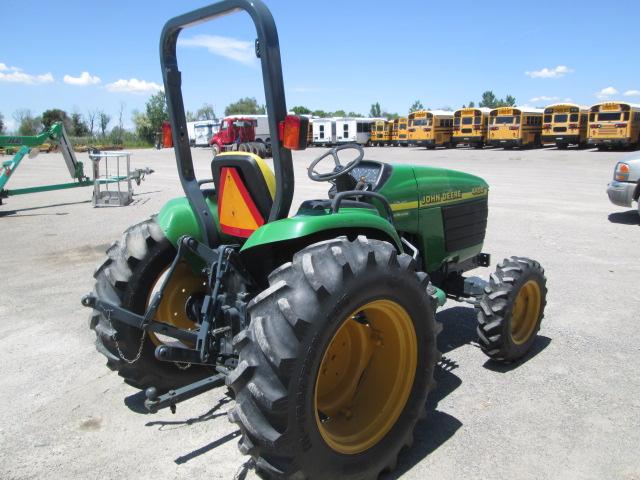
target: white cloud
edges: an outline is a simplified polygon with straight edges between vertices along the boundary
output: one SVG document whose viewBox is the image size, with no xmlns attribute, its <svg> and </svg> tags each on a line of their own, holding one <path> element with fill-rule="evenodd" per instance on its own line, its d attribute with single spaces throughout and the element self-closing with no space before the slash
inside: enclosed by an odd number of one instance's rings
<svg viewBox="0 0 640 480">
<path fill-rule="evenodd" d="M 611 86 L 604 88 L 595 94 L 596 97 L 600 99 L 607 99 L 614 95 L 619 94 L 618 90 Z"/>
<path fill-rule="evenodd" d="M 540 96 L 531 98 L 529 101 L 534 103 L 539 102 L 547 102 L 559 100 L 559 97 L 555 96 L 548 96 L 542 95 Z"/>
<path fill-rule="evenodd" d="M 140 80 L 135 78 L 129 79 L 120 79 L 115 82 L 106 85 L 106 89 L 111 92 L 123 92 L 141 94 L 155 92 L 163 90 L 162 86 L 154 82 L 148 82 L 144 80 Z"/>
<path fill-rule="evenodd" d="M 36 75 L 26 73 L 20 68 L 12 66 L 8 66 L 4 63 L 0 63 L 0 81 L 15 83 L 21 83 L 31 85 L 46 83 L 50 83 L 54 81 L 54 79 L 51 73 Z"/>
<path fill-rule="evenodd" d="M 246 41 L 228 37 L 204 34 L 200 34 L 190 38 L 178 38 L 178 45 L 187 47 L 206 48 L 210 53 L 225 57 L 243 64 L 251 66 L 257 64 L 257 59 L 255 55 L 255 47 L 253 41 Z"/>
<path fill-rule="evenodd" d="M 69 85 L 83 86 L 99 84 L 101 80 L 98 76 L 94 76 L 90 75 L 87 71 L 83 71 L 79 77 L 74 77 L 66 74 L 63 78 L 64 83 L 71 84 Z"/>
<path fill-rule="evenodd" d="M 570 73 L 574 72 L 574 70 L 564 65 L 559 65 L 554 68 L 542 68 L 541 70 L 527 71 L 524 73 L 528 76 L 532 78 L 558 78 Z"/>
<path fill-rule="evenodd" d="M 624 92 L 624 96 L 633 97 L 635 97 L 640 96 L 640 90 L 635 90 L 631 89 L 633 90 L 628 90 Z"/>
</svg>

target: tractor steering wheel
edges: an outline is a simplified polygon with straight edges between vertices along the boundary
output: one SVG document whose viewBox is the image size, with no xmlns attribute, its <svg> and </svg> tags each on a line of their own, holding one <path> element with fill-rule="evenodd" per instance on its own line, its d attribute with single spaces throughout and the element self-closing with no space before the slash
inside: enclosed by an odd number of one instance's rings
<svg viewBox="0 0 640 480">
<path fill-rule="evenodd" d="M 332 181 L 339 177 L 348 173 L 356 167 L 362 160 L 364 156 L 364 150 L 359 144 L 345 144 L 330 149 L 312 162 L 308 168 L 308 175 L 310 179 L 319 182 L 328 181 Z M 323 160 L 330 155 L 332 156 L 335 164 L 335 166 L 332 172 L 322 173 L 315 172 L 315 167 Z M 338 152 L 347 149 L 353 149 L 358 151 L 358 156 L 345 165 L 340 164 Z"/>
</svg>

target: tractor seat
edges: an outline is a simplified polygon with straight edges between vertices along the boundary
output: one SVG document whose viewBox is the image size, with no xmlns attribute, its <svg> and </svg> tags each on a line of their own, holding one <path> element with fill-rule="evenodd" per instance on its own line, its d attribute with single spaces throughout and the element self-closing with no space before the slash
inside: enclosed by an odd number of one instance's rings
<svg viewBox="0 0 640 480">
<path fill-rule="evenodd" d="M 332 199 L 317 199 L 315 200 L 307 200 L 302 203 L 299 208 L 297 214 L 303 214 L 310 211 L 321 211 L 330 210 L 332 206 Z M 361 201 L 344 199 L 340 204 L 340 208 L 362 208 L 371 209 L 377 211 L 376 207 L 369 203 Z"/>
<path fill-rule="evenodd" d="M 248 238 L 253 232 L 267 222 L 272 206 L 275 193 L 275 176 L 265 161 L 257 155 L 249 152 L 222 152 L 215 156 L 211 163 L 212 175 L 217 195 L 218 219 L 222 232 L 237 237 Z"/>
</svg>

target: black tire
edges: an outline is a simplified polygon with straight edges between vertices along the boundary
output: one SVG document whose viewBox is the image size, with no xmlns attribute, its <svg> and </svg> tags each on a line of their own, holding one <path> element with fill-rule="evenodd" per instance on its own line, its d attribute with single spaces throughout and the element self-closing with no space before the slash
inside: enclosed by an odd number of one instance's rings
<svg viewBox="0 0 640 480">
<path fill-rule="evenodd" d="M 527 258 L 513 256 L 505 260 L 497 266 L 495 273 L 491 274 L 489 283 L 485 288 L 485 292 L 476 308 L 478 325 L 477 330 L 480 345 L 484 353 L 494 360 L 510 362 L 520 358 L 527 353 L 534 341 L 544 315 L 547 291 L 544 270 L 538 262 Z M 536 302 L 539 313 L 534 315 L 522 338 L 516 338 L 512 329 L 514 325 L 512 321 L 516 299 L 521 290 L 529 282 L 534 282 L 539 292 L 539 299 L 531 305 L 534 309 Z"/>
<path fill-rule="evenodd" d="M 115 242 L 107 251 L 107 258 L 94 274 L 95 281 L 94 292 L 97 297 L 123 307 L 139 314 L 144 314 L 150 293 L 155 282 L 169 265 L 175 256 L 176 252 L 173 246 L 164 236 L 154 217 L 127 229 L 119 241 Z M 107 366 L 124 378 L 125 382 L 137 388 L 157 387 L 159 391 L 165 391 L 179 387 L 213 374 L 211 369 L 193 366 L 182 370 L 175 364 L 158 361 L 154 355 L 155 346 L 146 334 L 139 359 L 131 363 L 123 359 L 118 351 L 118 347 L 127 360 L 133 360 L 137 355 L 142 341 L 142 331 L 116 321 L 111 321 L 94 309 L 90 316 L 90 328 L 96 332 L 96 349 L 107 358 Z"/>
<path fill-rule="evenodd" d="M 393 469 L 401 449 L 412 444 L 415 423 L 424 415 L 427 392 L 433 383 L 433 372 L 437 359 L 434 303 L 427 291 L 430 286 L 426 273 L 416 273 L 414 260 L 406 254 L 397 255 L 394 247 L 386 242 L 361 237 L 352 242 L 343 237 L 309 246 L 294 255 L 293 260 L 276 269 L 269 277 L 270 287 L 255 297 L 249 305 L 251 324 L 233 340 L 239 355 L 239 364 L 227 379 L 227 384 L 236 395 L 236 404 L 229 413 L 229 419 L 240 426 L 242 437 L 239 444 L 240 452 L 253 456 L 257 472 L 268 478 L 323 479 L 375 479 L 381 472 Z M 329 447 L 319 431 L 314 404 L 316 378 L 324 354 L 338 327 L 350 320 L 341 320 L 373 299 L 387 298 L 403 306 L 411 317 L 418 344 L 416 373 L 405 406 L 390 430 L 377 443 L 357 454 L 343 454 Z"/>
</svg>

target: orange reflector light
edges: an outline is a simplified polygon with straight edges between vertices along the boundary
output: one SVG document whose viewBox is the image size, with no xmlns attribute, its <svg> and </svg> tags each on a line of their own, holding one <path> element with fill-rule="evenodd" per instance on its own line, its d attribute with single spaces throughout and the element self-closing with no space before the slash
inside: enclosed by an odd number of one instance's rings
<svg viewBox="0 0 640 480">
<path fill-rule="evenodd" d="M 630 171 L 628 164 L 623 163 L 619 163 L 618 166 L 618 171 L 621 173 L 629 173 Z"/>
<path fill-rule="evenodd" d="M 222 167 L 220 175 L 220 189 L 218 197 L 218 214 L 220 227 L 223 233 L 229 234 L 237 237 L 248 238 L 254 231 L 265 223 L 263 218 L 255 204 L 236 169 L 232 167 Z"/>
<path fill-rule="evenodd" d="M 307 146 L 307 139 L 309 123 L 309 119 L 305 117 L 293 115 L 286 115 L 285 120 L 280 123 L 280 135 L 284 148 L 291 150 L 304 150 Z"/>
</svg>

